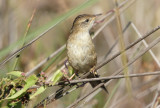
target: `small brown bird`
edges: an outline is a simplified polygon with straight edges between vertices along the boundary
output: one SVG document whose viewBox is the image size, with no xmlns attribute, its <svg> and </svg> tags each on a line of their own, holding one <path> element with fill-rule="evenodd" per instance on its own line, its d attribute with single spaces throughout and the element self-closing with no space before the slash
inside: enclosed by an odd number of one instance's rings
<svg viewBox="0 0 160 108">
<path fill-rule="evenodd" d="M 97 56 L 95 50 L 94 43 L 93 45 L 92 39 L 89 33 L 89 32 L 93 25 L 95 21 L 96 16 L 99 16 L 97 15 L 92 15 L 84 14 L 76 17 L 73 23 L 70 33 L 70 35 L 67 42 L 67 54 L 69 63 L 73 68 L 75 71 L 75 72 L 77 76 L 80 72 L 81 73 L 91 72 L 88 78 L 98 77 L 98 75 L 94 74 L 95 67 L 97 63 Z M 98 85 L 102 81 L 98 81 L 94 82 L 90 82 L 91 86 L 94 87 Z M 102 87 L 107 93 L 107 89 L 103 86 Z"/>
</svg>

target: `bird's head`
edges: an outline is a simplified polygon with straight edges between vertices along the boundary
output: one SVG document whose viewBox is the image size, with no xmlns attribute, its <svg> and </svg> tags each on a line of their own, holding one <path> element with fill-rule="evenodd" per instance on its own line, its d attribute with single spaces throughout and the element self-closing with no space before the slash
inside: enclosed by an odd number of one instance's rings
<svg viewBox="0 0 160 108">
<path fill-rule="evenodd" d="M 100 15 L 101 14 L 95 15 L 84 14 L 77 16 L 74 21 L 72 26 L 72 30 L 75 29 L 84 30 L 89 31 L 92 27 L 95 21 L 96 17 Z"/>
</svg>

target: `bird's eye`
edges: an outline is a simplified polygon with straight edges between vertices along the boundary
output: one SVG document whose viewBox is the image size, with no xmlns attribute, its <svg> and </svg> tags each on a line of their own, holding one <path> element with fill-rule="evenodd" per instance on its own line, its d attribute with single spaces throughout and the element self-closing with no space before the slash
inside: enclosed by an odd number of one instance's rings
<svg viewBox="0 0 160 108">
<path fill-rule="evenodd" d="M 89 22 L 89 19 L 86 19 L 85 22 Z"/>
</svg>

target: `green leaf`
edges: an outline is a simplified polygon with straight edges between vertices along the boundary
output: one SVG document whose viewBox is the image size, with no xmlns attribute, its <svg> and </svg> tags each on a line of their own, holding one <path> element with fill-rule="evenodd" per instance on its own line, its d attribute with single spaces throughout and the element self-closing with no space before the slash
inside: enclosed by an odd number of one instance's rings
<svg viewBox="0 0 160 108">
<path fill-rule="evenodd" d="M 63 76 L 63 72 L 62 74 L 61 70 L 57 70 L 54 74 L 51 81 L 53 81 L 52 85 L 53 83 L 53 85 L 57 83 L 59 81 L 60 81 Z"/>
<path fill-rule="evenodd" d="M 22 72 L 20 71 L 13 71 L 6 74 L 11 75 L 18 77 L 22 77 Z"/>
<path fill-rule="evenodd" d="M 28 34 L 25 39 L 25 43 L 26 43 L 30 41 L 37 37 L 45 34 L 46 33 L 54 27 L 61 22 L 65 20 L 69 17 L 81 11 L 81 10 L 86 8 L 90 6 L 97 1 L 99 0 L 87 0 L 87 1 L 73 9 L 62 15 L 54 19 L 50 22 L 48 24 L 44 25 L 38 29 Z M 24 37 L 23 39 L 23 37 L 16 42 L 12 44 L 6 48 L 5 47 L 2 51 L 1 49 L 0 55 L 0 59 L 1 58 L 8 54 L 9 52 L 13 51 L 14 48 L 21 45 L 23 42 Z"/>
<path fill-rule="evenodd" d="M 47 89 L 43 86 L 41 86 L 35 93 L 30 96 L 30 99 L 32 99 L 36 97 L 38 95 L 45 91 Z"/>
<path fill-rule="evenodd" d="M 36 76 L 37 75 L 33 75 L 31 76 L 26 79 L 26 83 L 23 88 L 24 89 L 22 89 L 10 97 L 6 98 L 6 100 L 15 99 L 20 96 L 24 93 L 26 92 L 26 90 L 34 85 L 35 85 L 35 84 L 38 79 Z"/>
<path fill-rule="evenodd" d="M 74 71 L 72 67 L 70 66 L 68 66 L 69 74 L 69 76 L 72 76 L 74 73 Z"/>
</svg>

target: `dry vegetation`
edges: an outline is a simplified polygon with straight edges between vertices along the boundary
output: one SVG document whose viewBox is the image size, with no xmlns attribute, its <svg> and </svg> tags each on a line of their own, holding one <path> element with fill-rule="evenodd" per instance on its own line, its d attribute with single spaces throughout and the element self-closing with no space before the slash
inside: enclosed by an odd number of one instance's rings
<svg viewBox="0 0 160 108">
<path fill-rule="evenodd" d="M 160 57 L 160 52 L 159 50 L 160 44 L 156 44 L 160 41 L 159 37 L 160 31 L 158 26 L 160 26 L 160 0 L 118 0 L 118 8 L 116 5 L 116 0 L 94 0 L 96 2 L 81 8 L 72 13 L 67 17 L 59 21 L 55 18 L 62 16 L 57 19 L 60 19 L 71 10 L 86 2 L 86 0 L 20 0 L 22 1 L 14 0 L 0 0 L 0 58 L 0 78 L 6 77 L 6 73 L 16 70 L 23 72 L 28 76 L 32 73 L 37 74 L 43 71 L 47 77 L 46 81 L 50 81 L 55 71 L 64 68 L 64 62 L 66 59 L 66 53 L 64 44 L 66 43 L 73 20 L 77 15 L 85 13 L 95 14 L 102 13 L 103 15 L 99 20 L 106 19 L 99 23 L 91 30 L 91 34 L 93 34 L 95 44 L 98 57 L 98 63 L 97 68 L 98 72 L 101 76 L 99 77 L 106 77 L 102 80 L 107 79 L 112 79 L 105 84 L 110 94 L 107 94 L 98 87 L 93 89 L 88 83 L 80 87 L 74 86 L 67 86 L 69 94 L 64 93 L 62 97 L 58 97 L 56 100 L 54 99 L 55 93 L 60 87 L 60 86 L 47 87 L 46 90 L 28 103 L 28 107 L 35 107 L 38 103 L 38 107 L 42 107 L 40 102 L 48 108 L 80 107 L 91 108 L 153 108 L 158 107 L 160 102 L 159 96 L 160 85 L 159 81 Z M 127 47 L 140 38 L 147 35 L 149 36 L 145 40 L 141 39 L 133 47 Z M 26 45 L 23 50 L 13 55 L 14 52 Z M 119 52 L 123 52 L 118 57 L 114 56 Z M 37 36 L 29 39 L 26 38 L 33 35 Z M 125 75 L 134 74 L 134 78 Z M 14 44 L 19 42 L 19 38 L 21 43 L 16 45 Z M 54 26 L 54 18 L 57 24 Z M 8 46 L 14 46 L 8 50 Z M 16 57 L 19 53 L 21 57 Z M 117 78 L 112 78 L 112 76 L 117 76 Z M 8 52 L 4 53 L 6 48 Z M 33 40 L 40 36 L 37 40 Z M 116 75 L 121 74 L 121 77 Z M 149 34 L 150 30 L 153 32 Z M 51 26 L 53 28 L 49 30 Z M 127 48 L 127 51 L 123 51 Z M 157 30 L 153 29 L 157 28 Z M 74 83 L 74 81 L 70 83 Z"/>
</svg>

